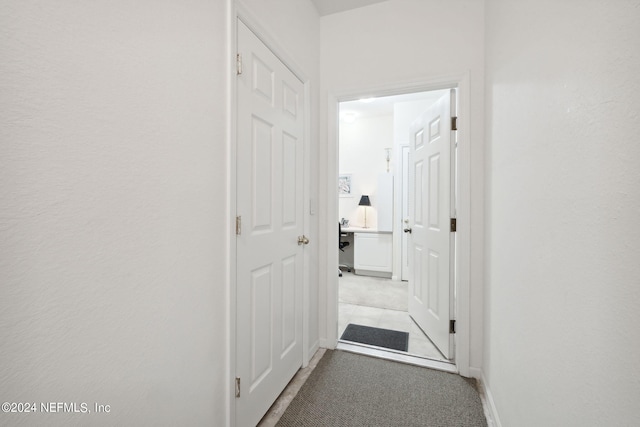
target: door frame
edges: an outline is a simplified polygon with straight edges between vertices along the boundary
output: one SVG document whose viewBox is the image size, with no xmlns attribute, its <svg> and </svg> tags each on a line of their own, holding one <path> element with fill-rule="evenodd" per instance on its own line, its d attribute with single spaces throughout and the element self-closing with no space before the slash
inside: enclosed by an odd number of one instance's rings
<svg viewBox="0 0 640 427">
<path fill-rule="evenodd" d="M 468 71 L 459 74 L 447 75 L 424 80 L 398 82 L 374 87 L 369 86 L 352 88 L 328 93 L 327 106 L 327 148 L 326 167 L 320 166 L 320 182 L 326 183 L 326 217 L 320 224 L 325 228 L 319 232 L 326 237 L 321 242 L 320 279 L 320 283 L 326 283 L 323 305 L 320 310 L 326 333 L 321 342 L 322 347 L 333 349 L 338 345 L 338 278 L 334 268 L 338 264 L 337 237 L 333 225 L 338 217 L 338 196 L 335 190 L 338 173 L 338 143 L 339 103 L 367 97 L 378 97 L 451 88 L 456 87 L 458 91 L 458 159 L 457 172 L 458 188 L 456 213 L 458 229 L 456 237 L 455 282 L 456 295 L 452 316 L 456 319 L 455 350 L 454 358 L 457 371 L 463 376 L 470 377 L 470 260 L 471 240 L 470 236 L 471 188 L 470 106 L 470 77 Z"/>
<path fill-rule="evenodd" d="M 398 230 L 404 229 L 404 206 L 408 201 L 408 180 L 409 164 L 404 164 L 405 151 L 408 158 L 409 148 L 409 143 L 401 143 L 399 148 L 395 162 L 395 170 L 401 174 L 398 180 L 399 182 L 395 189 L 399 189 L 394 201 L 394 212 L 396 219 L 395 223 Z M 398 272 L 397 276 L 397 280 L 402 281 L 408 281 L 408 271 L 403 273 L 405 261 L 409 257 L 405 249 L 405 244 L 408 238 L 404 232 L 394 237 L 394 248 L 397 247 L 397 251 L 400 255 L 397 260 L 394 260 L 395 265 Z M 405 175 L 407 179 L 405 183 Z"/>
<path fill-rule="evenodd" d="M 227 390 L 228 425 L 236 426 L 236 401 L 235 394 L 237 314 L 237 280 L 236 233 L 235 226 L 237 195 L 237 110 L 238 102 L 237 97 L 236 52 L 238 44 L 237 33 L 237 20 L 241 20 L 293 73 L 304 84 L 304 138 L 303 147 L 304 151 L 303 178 L 303 234 L 310 237 L 310 187 L 311 95 L 310 80 L 286 49 L 261 25 L 259 19 L 237 0 L 228 0 L 227 26 L 228 30 L 227 74 L 228 88 L 227 96 L 228 120 L 226 154 L 227 168 L 227 197 L 228 215 L 226 227 L 227 231 L 228 263 L 227 261 L 228 305 L 229 309 L 228 360 L 229 371 L 226 380 Z M 302 314 L 302 367 L 307 367 L 311 357 L 309 346 L 310 305 L 309 280 L 310 250 L 305 250 L 303 254 Z"/>
</svg>

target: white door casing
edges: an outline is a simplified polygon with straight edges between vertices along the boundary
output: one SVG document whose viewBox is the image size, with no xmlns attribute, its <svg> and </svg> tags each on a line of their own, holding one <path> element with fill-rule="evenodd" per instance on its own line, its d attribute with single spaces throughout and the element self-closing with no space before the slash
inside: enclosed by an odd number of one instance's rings
<svg viewBox="0 0 640 427">
<path fill-rule="evenodd" d="M 453 237 L 450 228 L 450 220 L 452 216 L 451 177 L 453 154 L 451 122 L 454 90 L 437 101 L 410 126 L 409 170 L 409 227 L 410 231 L 409 244 L 409 313 L 447 359 L 453 359 L 453 337 L 450 331 L 452 288 L 451 282 Z"/>
<path fill-rule="evenodd" d="M 401 145 L 401 155 L 402 193 L 401 202 L 402 222 L 401 226 L 403 229 L 409 226 L 409 170 L 409 145 Z M 409 240 L 407 233 L 401 233 L 401 280 L 408 281 L 409 275 L 409 258 L 408 254 L 409 246 L 408 242 Z"/>
<path fill-rule="evenodd" d="M 297 241 L 303 234 L 303 171 L 305 126 L 304 119 L 304 85 L 242 21 L 238 20 L 238 51 L 242 59 L 242 73 L 237 76 L 237 154 L 236 177 L 237 185 L 236 208 L 239 225 L 236 237 L 236 376 L 239 380 L 239 395 L 236 399 L 236 426 L 255 426 L 302 364 L 303 353 L 302 330 L 303 257 L 304 245 Z"/>
</svg>

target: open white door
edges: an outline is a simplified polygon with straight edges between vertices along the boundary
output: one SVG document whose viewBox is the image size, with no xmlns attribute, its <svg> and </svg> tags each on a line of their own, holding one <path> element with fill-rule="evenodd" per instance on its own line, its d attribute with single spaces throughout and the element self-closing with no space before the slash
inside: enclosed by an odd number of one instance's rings
<svg viewBox="0 0 640 427">
<path fill-rule="evenodd" d="M 238 75 L 237 94 L 237 239 L 236 418 L 237 427 L 255 426 L 301 366 L 303 357 L 302 334 L 303 248 L 308 241 L 303 235 L 303 187 L 304 85 L 243 22 L 238 21 L 238 51 L 242 58 L 242 72 Z"/>
<path fill-rule="evenodd" d="M 452 161 L 451 126 L 453 89 L 437 101 L 411 125 L 410 131 L 409 170 L 409 224 L 405 229 L 409 236 L 409 313 L 412 317 L 447 359 L 453 359 L 453 338 L 450 332 L 451 296 L 450 271 L 452 239 L 450 226 L 451 216 L 451 179 Z"/>
</svg>

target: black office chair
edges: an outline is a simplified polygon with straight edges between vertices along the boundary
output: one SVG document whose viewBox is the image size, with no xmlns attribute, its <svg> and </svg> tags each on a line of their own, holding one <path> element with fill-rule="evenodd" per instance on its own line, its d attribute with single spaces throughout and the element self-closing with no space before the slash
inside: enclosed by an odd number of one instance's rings
<svg viewBox="0 0 640 427">
<path fill-rule="evenodd" d="M 341 228 L 341 224 L 339 221 L 339 250 L 343 252 L 344 252 L 344 248 L 350 245 L 350 242 L 346 241 L 342 241 L 342 237 L 346 237 L 348 233 L 342 233 Z M 345 268 L 349 272 L 351 272 L 351 267 L 345 264 L 339 264 L 339 277 L 342 277 L 342 272 L 341 268 Z"/>
</svg>

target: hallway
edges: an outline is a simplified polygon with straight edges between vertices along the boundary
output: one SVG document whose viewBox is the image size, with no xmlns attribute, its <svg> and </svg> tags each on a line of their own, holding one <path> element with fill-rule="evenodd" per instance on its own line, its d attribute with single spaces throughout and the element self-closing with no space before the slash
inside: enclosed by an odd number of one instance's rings
<svg viewBox="0 0 640 427">
<path fill-rule="evenodd" d="M 394 306 L 367 308 L 355 291 L 338 302 L 340 291 L 350 286 L 336 275 L 340 194 L 336 177 L 350 174 L 357 217 L 377 218 L 378 182 L 364 185 L 369 171 L 339 164 L 339 103 L 456 86 L 459 99 L 453 120 L 433 122 L 423 141 L 452 121 L 457 128 L 457 200 L 455 212 L 455 257 L 455 365 L 391 352 L 368 350 L 456 368 L 461 376 L 480 379 L 495 426 L 640 426 L 640 335 L 636 328 L 640 321 L 640 143 L 640 0 L 581 1 L 445 0 L 386 0 L 364 7 L 353 6 L 363 0 L 248 0 L 140 2 L 61 2 L 5 0 L 1 9 L 0 125 L 0 389 L 7 402 L 48 402 L 110 405 L 111 413 L 0 413 L 0 425 L 204 425 L 244 427 L 238 415 L 250 393 L 288 349 L 295 349 L 295 368 L 306 365 L 318 350 L 352 346 L 338 341 L 338 319 L 409 330 L 416 353 L 424 343 L 398 305 L 406 297 L 386 298 Z M 239 145 L 239 85 L 247 80 L 262 103 L 285 109 L 286 120 L 303 116 L 304 132 L 286 137 L 262 119 L 242 128 L 264 144 Z M 294 267 L 293 256 L 255 263 L 251 275 L 237 273 L 246 238 L 285 226 L 302 265 Z M 280 88 L 267 63 L 248 65 L 251 54 L 239 50 L 238 19 L 248 25 L 304 86 L 297 94 Z M 395 130 L 358 138 L 365 160 L 401 182 L 402 151 L 385 151 L 412 136 Z M 396 208 L 391 242 L 392 264 L 382 271 L 400 278 L 405 215 Z M 237 162 L 251 148 L 262 161 L 261 174 L 243 173 Z M 436 194 L 427 181 L 439 160 L 435 158 L 416 169 L 425 180 L 419 196 Z M 303 316 L 296 329 L 280 309 L 283 302 L 300 301 L 295 310 Z M 302 277 L 290 293 L 279 292 L 283 268 Z M 408 219 L 430 226 L 442 217 L 433 206 Z M 251 210 L 237 203 L 249 194 L 272 203 L 268 209 Z M 255 349 L 280 353 L 262 359 L 239 344 L 249 336 Z M 355 7 L 333 13 L 316 7 L 314 1 Z M 277 214 L 294 199 L 301 216 L 287 217 Z M 284 388 L 279 385 L 259 400 L 267 407 Z M 273 245 L 260 243 L 249 250 L 270 255 Z M 436 264 L 438 254 L 419 249 Z M 435 278 L 443 269 L 421 269 Z M 364 295 L 376 298 L 370 282 Z M 372 206 L 358 204 L 366 194 Z M 255 320 L 277 315 L 273 323 Z"/>
<path fill-rule="evenodd" d="M 257 427 L 293 426 L 323 427 L 327 425 L 348 427 L 357 425 L 378 426 L 383 427 L 399 425 L 408 426 L 436 425 L 440 427 L 451 426 L 495 426 L 487 407 L 486 397 L 476 380 L 463 378 L 459 375 L 345 351 L 319 349 L 307 368 L 301 368 L 259 423 Z M 369 405 L 372 400 L 378 401 L 375 409 Z M 377 372 L 376 377 L 369 374 L 373 370 Z M 346 364 L 335 362 L 342 359 Z"/>
</svg>

